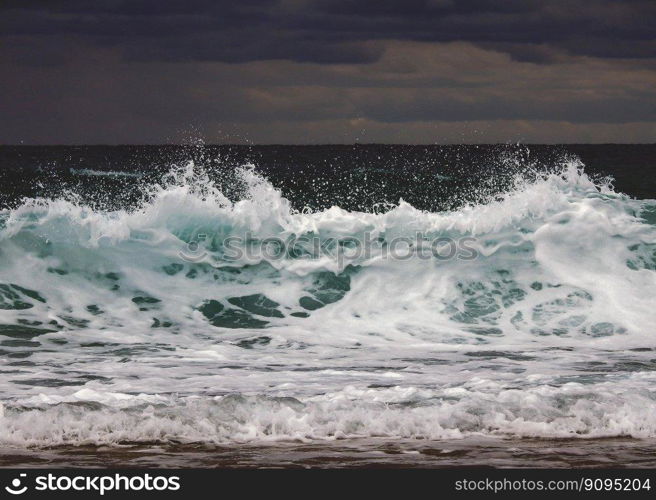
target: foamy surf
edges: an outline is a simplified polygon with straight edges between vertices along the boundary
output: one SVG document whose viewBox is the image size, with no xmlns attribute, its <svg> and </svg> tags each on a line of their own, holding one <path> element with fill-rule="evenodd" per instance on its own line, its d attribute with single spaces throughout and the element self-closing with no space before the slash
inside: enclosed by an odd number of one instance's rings
<svg viewBox="0 0 656 500">
<path fill-rule="evenodd" d="M 67 197 L 26 200 L 17 208 L 0 212 L 0 325 L 3 373 L 0 442 L 11 447 L 135 443 L 214 443 L 385 438 L 440 440 L 475 436 L 549 438 L 656 437 L 654 376 L 656 264 L 656 200 L 633 200 L 590 178 L 574 160 L 550 172 L 518 176 L 513 189 L 452 212 L 423 212 L 402 201 L 387 211 L 356 212 L 334 207 L 321 211 L 296 211 L 277 189 L 250 167 L 239 170 L 242 196 L 235 202 L 194 165 L 172 171 L 166 183 L 149 187 L 145 202 L 136 209 L 111 211 L 97 210 Z M 302 237 L 377 241 L 369 253 L 326 255 L 285 254 L 282 258 L 241 255 L 227 259 L 227 239 L 264 240 Z M 389 258 L 384 245 L 397 238 L 412 238 L 468 238 L 474 259 Z"/>
</svg>

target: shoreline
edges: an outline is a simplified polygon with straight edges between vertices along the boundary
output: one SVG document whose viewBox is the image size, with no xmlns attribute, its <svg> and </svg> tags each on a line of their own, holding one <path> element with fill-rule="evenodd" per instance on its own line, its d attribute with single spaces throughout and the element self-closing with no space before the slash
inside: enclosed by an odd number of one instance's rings
<svg viewBox="0 0 656 500">
<path fill-rule="evenodd" d="M 515 439 L 471 438 L 441 441 L 411 440 L 398 440 L 386 438 L 369 438 L 306 443 L 292 442 L 261 443 L 230 445 L 183 444 L 175 445 L 135 444 L 116 446 L 71 446 L 48 448 L 5 448 L 0 451 L 0 468 L 227 468 L 423 468 L 487 467 L 493 468 L 656 468 L 656 439 L 608 438 L 596 439 Z"/>
</svg>

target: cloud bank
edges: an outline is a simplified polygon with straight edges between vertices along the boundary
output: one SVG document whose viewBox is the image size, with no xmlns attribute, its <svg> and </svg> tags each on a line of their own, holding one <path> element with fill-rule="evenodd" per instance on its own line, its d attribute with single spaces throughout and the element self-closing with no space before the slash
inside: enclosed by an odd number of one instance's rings
<svg viewBox="0 0 656 500">
<path fill-rule="evenodd" d="M 0 8 L 0 102 L 4 118 L 0 123 L 0 143 L 149 143 L 178 142 L 195 133 L 212 142 L 298 143 L 371 142 L 433 143 L 464 142 L 653 142 L 656 135 L 656 2 L 596 0 L 577 3 L 563 1 L 413 0 L 243 0 L 239 2 L 195 0 L 102 0 L 98 1 L 62 0 L 23 2 L 8 0 Z"/>
</svg>

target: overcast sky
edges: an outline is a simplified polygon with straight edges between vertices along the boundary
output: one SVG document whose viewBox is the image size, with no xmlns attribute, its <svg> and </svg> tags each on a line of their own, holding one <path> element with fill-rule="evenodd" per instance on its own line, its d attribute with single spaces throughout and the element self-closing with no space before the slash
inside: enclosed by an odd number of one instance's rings
<svg viewBox="0 0 656 500">
<path fill-rule="evenodd" d="M 211 143 L 478 143 L 501 142 L 553 143 L 568 142 L 656 142 L 656 1 L 648 0 L 152 0 L 3 0 L 0 4 L 0 144 L 143 143 L 185 142 L 199 138 Z"/>
</svg>

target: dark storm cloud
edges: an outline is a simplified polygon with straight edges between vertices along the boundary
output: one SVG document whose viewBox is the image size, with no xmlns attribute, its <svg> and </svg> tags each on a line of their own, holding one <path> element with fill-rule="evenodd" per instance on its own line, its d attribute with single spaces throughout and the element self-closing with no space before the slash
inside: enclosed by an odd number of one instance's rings
<svg viewBox="0 0 656 500">
<path fill-rule="evenodd" d="M 37 37 L 76 37 L 89 44 L 119 47 L 127 59 L 136 60 L 218 61 L 233 62 L 274 59 L 324 63 L 368 63 L 380 57 L 380 53 L 361 47 L 361 41 L 388 39 L 441 42 L 462 41 L 496 46 L 521 60 L 549 62 L 543 51 L 534 49 L 535 45 L 545 45 L 572 53 L 602 57 L 656 57 L 656 3 L 651 0 L 591 0 L 584 2 L 557 0 L 402 0 L 242 0 L 238 1 L 180 0 L 161 1 L 151 0 L 67 0 L 27 2 L 9 0 L 4 3 L 0 28 L 5 35 Z"/>
<path fill-rule="evenodd" d="M 502 141 L 520 138 L 536 141 L 653 141 L 656 133 L 656 2 L 652 0 L 493 0 L 36 0 L 28 1 L 6 0 L 0 3 L 0 143 L 137 143 L 176 141 L 185 130 L 207 129 L 215 140 L 273 142 L 351 142 L 356 138 L 382 142 L 462 141 L 462 130 L 487 131 L 475 141 Z"/>
</svg>

